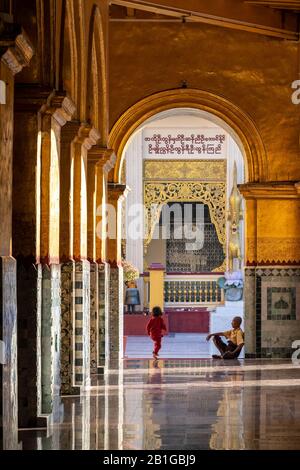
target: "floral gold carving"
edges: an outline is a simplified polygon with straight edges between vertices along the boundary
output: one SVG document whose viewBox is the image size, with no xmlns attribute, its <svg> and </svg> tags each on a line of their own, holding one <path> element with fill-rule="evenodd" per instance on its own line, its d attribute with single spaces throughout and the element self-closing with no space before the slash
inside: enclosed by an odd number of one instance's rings
<svg viewBox="0 0 300 470">
<path fill-rule="evenodd" d="M 154 160 L 156 161 L 145 160 L 144 165 L 144 178 L 147 180 L 190 180 L 213 181 L 219 181 L 221 182 L 226 181 L 226 160 L 197 160 L 199 161 L 183 160 L 178 161 L 170 160 Z"/>
<path fill-rule="evenodd" d="M 226 201 L 225 197 L 226 193 L 226 182 L 202 182 L 180 181 L 173 182 L 169 181 L 163 182 L 145 182 L 144 189 L 144 202 L 146 211 L 145 216 L 145 225 L 146 229 L 145 240 L 145 246 L 148 246 L 153 236 L 155 227 L 159 220 L 162 208 L 166 204 L 170 202 L 190 202 L 194 201 L 205 204 L 209 207 L 211 219 L 215 226 L 219 240 L 225 251 L 226 235 L 226 228 L 225 207 Z"/>
</svg>

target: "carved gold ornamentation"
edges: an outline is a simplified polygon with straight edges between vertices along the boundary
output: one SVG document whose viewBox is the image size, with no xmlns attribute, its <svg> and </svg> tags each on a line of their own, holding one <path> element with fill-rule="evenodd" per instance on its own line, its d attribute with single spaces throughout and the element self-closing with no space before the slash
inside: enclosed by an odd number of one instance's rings
<svg viewBox="0 0 300 470">
<path fill-rule="evenodd" d="M 159 221 L 161 211 L 164 205 L 170 202 L 189 202 L 196 201 L 200 203 L 206 204 L 209 208 L 211 219 L 215 226 L 219 240 L 223 247 L 225 254 L 226 233 L 225 226 L 226 222 L 225 217 L 225 206 L 226 182 L 193 182 L 177 181 L 175 182 L 165 181 L 163 182 L 145 182 L 144 189 L 145 219 L 146 234 L 145 235 L 145 246 L 148 246 L 153 236 L 154 230 L 156 225 Z"/>
<path fill-rule="evenodd" d="M 219 272 L 221 273 L 226 271 L 227 267 L 227 264 L 226 257 L 223 262 L 219 267 L 215 268 L 212 272 L 217 272 L 215 273 Z"/>
<path fill-rule="evenodd" d="M 170 160 L 145 160 L 144 165 L 144 176 L 145 180 L 169 180 L 167 181 L 176 180 L 186 180 L 217 181 L 223 182 L 226 181 L 226 160 L 201 160 L 197 161 L 189 160 L 182 160 L 178 161 Z"/>
<path fill-rule="evenodd" d="M 241 269 L 241 250 L 240 235 L 239 231 L 240 221 L 243 217 L 242 210 L 242 197 L 239 191 L 237 184 L 237 167 L 235 161 L 234 164 L 233 185 L 229 200 L 229 209 L 228 220 L 230 224 L 229 233 L 229 248 L 228 252 L 229 270 L 233 271 L 234 258 L 239 260 L 239 269 Z"/>
</svg>

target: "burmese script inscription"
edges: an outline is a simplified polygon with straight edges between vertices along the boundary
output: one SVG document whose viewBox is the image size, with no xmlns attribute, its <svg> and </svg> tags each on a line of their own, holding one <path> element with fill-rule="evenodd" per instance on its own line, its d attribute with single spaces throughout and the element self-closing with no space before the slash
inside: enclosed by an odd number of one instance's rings
<svg viewBox="0 0 300 470">
<path fill-rule="evenodd" d="M 148 128 L 144 130 L 143 141 L 143 148 L 144 158 L 155 158 L 165 156 L 173 158 L 185 156 L 191 158 L 201 158 L 211 156 L 215 158 L 226 158 L 226 135 L 222 129 L 216 128 L 192 129 L 185 129 L 187 130 L 172 128 L 174 129 L 150 129 Z"/>
</svg>

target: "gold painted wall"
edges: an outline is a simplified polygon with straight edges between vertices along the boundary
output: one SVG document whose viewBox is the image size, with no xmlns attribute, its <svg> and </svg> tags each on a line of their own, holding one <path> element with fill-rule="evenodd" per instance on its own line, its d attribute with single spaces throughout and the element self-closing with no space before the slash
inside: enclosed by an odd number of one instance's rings
<svg viewBox="0 0 300 470">
<path fill-rule="evenodd" d="M 112 22 L 110 26 L 110 63 L 110 123 L 111 127 L 126 109 L 146 96 L 164 90 L 180 87 L 181 80 L 187 80 L 189 88 L 201 89 L 223 96 L 238 106 L 253 119 L 265 145 L 269 164 L 269 180 L 300 180 L 299 132 L 300 126 L 299 106 L 294 105 L 291 100 L 291 83 L 298 78 L 298 43 L 241 31 L 235 31 L 201 24 L 159 23 L 124 23 Z"/>
<path fill-rule="evenodd" d="M 6 83 L 6 104 L 0 104 L 0 183 L 1 192 L 0 199 L 0 256 L 9 256 L 11 253 L 11 241 L 12 223 L 11 219 L 12 197 L 12 157 L 13 135 L 13 124 L 12 120 L 13 110 L 13 94 L 14 84 L 13 75 L 6 65 L 0 62 L 0 79 Z"/>
<path fill-rule="evenodd" d="M 246 260 L 248 265 L 255 264 L 293 264 L 300 263 L 300 234 L 299 230 L 300 210 L 300 198 L 296 196 L 296 191 L 295 195 L 280 199 L 279 198 L 271 198 L 266 195 L 265 199 L 261 197 L 248 199 L 246 195 Z"/>
</svg>

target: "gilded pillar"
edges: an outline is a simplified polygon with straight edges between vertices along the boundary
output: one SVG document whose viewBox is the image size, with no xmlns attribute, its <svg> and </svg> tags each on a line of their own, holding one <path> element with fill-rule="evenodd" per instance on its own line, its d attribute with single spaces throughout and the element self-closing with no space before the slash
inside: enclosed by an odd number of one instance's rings
<svg viewBox="0 0 300 470">
<path fill-rule="evenodd" d="M 14 97 L 15 75 L 28 65 L 33 55 L 33 49 L 26 36 L 17 26 L 1 18 L 0 47 L 1 45 L 0 62 L 1 96 L 0 101 L 0 186 L 1 190 L 0 205 L 0 331 L 1 362 L 0 367 L 0 384 L 2 405 L 0 409 L 0 419 L 1 423 L 0 434 L 0 449 L 9 450 L 18 449 L 18 413 L 17 364 L 17 298 L 16 294 L 17 274 L 17 266 L 16 261 L 12 256 L 12 196 L 13 172 Z"/>
<path fill-rule="evenodd" d="M 101 223 L 105 217 L 105 193 L 104 188 L 108 171 L 113 167 L 114 159 L 113 151 L 102 147 L 98 145 L 94 145 L 88 151 L 88 168 L 87 172 L 88 176 L 88 241 L 87 248 L 90 265 L 90 353 L 91 373 L 97 373 L 99 368 L 103 368 L 104 364 L 102 358 L 105 357 L 105 318 L 108 314 L 108 265 L 103 262 L 105 254 L 105 241 L 102 228 Z M 97 223 L 100 218 L 99 227 Z"/>
<path fill-rule="evenodd" d="M 73 258 L 73 252 L 72 241 L 73 237 L 72 226 L 72 202 L 73 182 L 71 174 L 72 168 L 72 143 L 77 136 L 80 128 L 80 121 L 70 121 L 62 128 L 61 137 L 60 176 L 60 230 L 59 234 L 60 240 L 61 285 L 61 333 L 60 337 L 61 357 L 60 363 L 61 373 L 61 394 L 78 393 L 79 389 L 75 387 L 75 352 L 74 350 L 75 344 L 73 339 L 74 331 L 73 327 L 75 315 L 75 262 Z"/>
<path fill-rule="evenodd" d="M 39 128 L 38 133 L 38 154 L 40 158 L 37 177 L 40 182 L 39 191 L 37 195 L 39 202 L 37 208 L 37 217 L 40 223 L 37 233 L 37 240 L 39 240 L 39 259 L 42 271 L 41 290 L 41 312 L 40 333 L 41 355 L 40 363 L 41 385 L 41 400 L 40 405 L 42 414 L 50 416 L 52 421 L 59 422 L 61 418 L 60 388 L 61 384 L 60 373 L 61 301 L 60 297 L 61 277 L 61 269 L 59 257 L 60 247 L 60 237 L 59 233 L 60 221 L 60 184 L 64 184 L 60 179 L 61 141 L 61 130 L 66 123 L 71 120 L 76 111 L 74 103 L 62 93 L 52 92 L 49 97 L 46 104 L 42 107 L 38 115 Z"/>
<path fill-rule="evenodd" d="M 277 182 L 240 184 L 240 190 L 246 201 L 246 230 L 247 236 L 246 245 L 245 290 L 245 322 L 247 354 L 263 357 L 291 357 L 293 341 L 299 338 L 300 332 L 300 238 L 298 225 L 300 205 L 300 195 L 295 182 Z M 279 334 L 279 322 L 282 327 Z"/>
<path fill-rule="evenodd" d="M 72 331 L 72 375 L 73 379 L 72 386 L 72 390 L 90 384 L 90 263 L 87 258 L 88 252 L 88 181 L 88 152 L 98 141 L 100 136 L 97 130 L 86 124 L 82 124 L 76 137 L 71 146 L 71 153 L 72 157 L 71 170 L 72 189 L 71 194 L 71 252 L 72 256 L 75 261 L 75 283 L 72 290 L 72 294 L 75 300 L 75 314 L 73 318 Z"/>
</svg>

